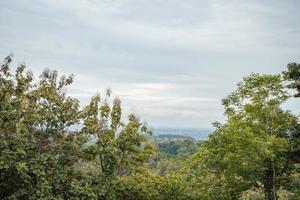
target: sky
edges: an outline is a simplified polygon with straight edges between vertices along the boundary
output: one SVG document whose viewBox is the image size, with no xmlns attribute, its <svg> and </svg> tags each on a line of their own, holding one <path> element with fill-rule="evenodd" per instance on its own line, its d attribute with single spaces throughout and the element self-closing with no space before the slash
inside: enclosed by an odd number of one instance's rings
<svg viewBox="0 0 300 200">
<path fill-rule="evenodd" d="M 300 1 L 295 0 L 191 0 L 28 0 L 0 0 L 0 60 L 13 52 L 15 64 L 24 63 L 36 74 L 47 68 L 58 70 L 60 74 L 75 73 L 75 82 L 67 91 L 69 95 L 80 99 L 83 105 L 87 104 L 90 98 L 98 92 L 103 93 L 106 88 L 111 88 L 114 96 L 118 96 L 122 101 L 124 116 L 133 112 L 153 127 L 209 128 L 214 121 L 224 121 L 223 108 L 220 101 L 236 88 L 236 84 L 245 76 L 251 73 L 281 73 L 289 62 L 300 62 Z M 285 104 L 285 108 L 290 109 L 296 114 L 300 113 L 299 101 L 292 99 Z"/>
</svg>

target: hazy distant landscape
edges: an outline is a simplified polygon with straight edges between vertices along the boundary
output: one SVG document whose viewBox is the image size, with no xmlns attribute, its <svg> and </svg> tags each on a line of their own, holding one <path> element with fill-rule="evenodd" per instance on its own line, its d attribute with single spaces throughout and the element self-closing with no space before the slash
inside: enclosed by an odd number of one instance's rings
<svg viewBox="0 0 300 200">
<path fill-rule="evenodd" d="M 0 0 L 0 200 L 300 200 L 300 0 L 146 0 Z"/>
<path fill-rule="evenodd" d="M 213 129 L 205 128 L 153 128 L 151 129 L 153 132 L 154 136 L 165 135 L 180 135 L 194 138 L 196 140 L 206 140 L 208 139 L 208 135 L 213 132 Z"/>
</svg>

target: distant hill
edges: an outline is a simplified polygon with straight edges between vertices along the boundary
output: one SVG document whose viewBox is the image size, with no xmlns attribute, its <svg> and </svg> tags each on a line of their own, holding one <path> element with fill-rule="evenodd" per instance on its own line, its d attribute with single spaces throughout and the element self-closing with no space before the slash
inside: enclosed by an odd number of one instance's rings
<svg viewBox="0 0 300 200">
<path fill-rule="evenodd" d="M 196 140 L 193 137 L 184 135 L 172 134 L 162 134 L 154 136 L 156 139 L 163 140 Z"/>
<path fill-rule="evenodd" d="M 208 139 L 208 135 L 214 130 L 207 128 L 208 129 L 202 128 L 197 129 L 191 128 L 152 128 L 152 129 L 154 136 L 164 138 L 172 138 L 185 139 L 183 138 L 189 139 L 194 138 L 192 139 L 199 140 L 204 140 Z"/>
</svg>

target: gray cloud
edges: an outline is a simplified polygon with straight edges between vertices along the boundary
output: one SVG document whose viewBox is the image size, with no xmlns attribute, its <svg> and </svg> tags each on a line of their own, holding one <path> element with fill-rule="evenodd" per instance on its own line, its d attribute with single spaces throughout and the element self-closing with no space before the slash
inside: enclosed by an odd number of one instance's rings
<svg viewBox="0 0 300 200">
<path fill-rule="evenodd" d="M 16 62 L 26 62 L 35 72 L 39 72 L 45 67 L 54 68 L 63 73 L 75 73 L 76 83 L 68 90 L 71 95 L 76 96 L 86 103 L 91 95 L 107 87 L 111 87 L 115 95 L 122 98 L 126 113 L 135 112 L 154 126 L 179 126 L 208 127 L 212 121 L 223 120 L 220 99 L 233 90 L 236 84 L 244 76 L 252 72 L 267 73 L 280 73 L 289 61 L 300 61 L 300 39 L 299 12 L 300 2 L 295 0 L 281 1 L 250 1 L 193 0 L 189 1 L 179 0 L 118 0 L 114 1 L 80 0 L 2 0 L 0 4 L 0 56 L 4 57 L 11 52 L 15 53 Z M 285 106 L 296 112 L 300 111 L 299 105 L 292 101 Z"/>
</svg>

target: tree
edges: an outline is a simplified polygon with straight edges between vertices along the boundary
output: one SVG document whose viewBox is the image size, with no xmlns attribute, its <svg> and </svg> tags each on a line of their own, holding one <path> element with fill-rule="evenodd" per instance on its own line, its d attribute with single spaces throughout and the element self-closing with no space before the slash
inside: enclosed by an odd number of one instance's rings
<svg viewBox="0 0 300 200">
<path fill-rule="evenodd" d="M 45 198 L 57 197 L 68 198 L 77 175 L 72 167 L 80 158 L 81 154 L 80 147 L 83 141 L 81 136 L 77 134 L 68 134 L 66 129 L 78 122 L 79 106 L 78 100 L 65 96 L 64 90 L 65 86 L 71 84 L 73 80 L 73 76 L 63 77 L 58 81 L 57 72 L 47 70 L 41 75 L 40 79 L 37 83 L 33 83 L 33 77 L 31 71 L 25 72 L 25 65 L 18 65 L 15 75 L 11 73 L 9 65 L 12 59 L 8 56 L 1 67 L 0 80 L 0 147 L 1 151 L 0 164 L 1 199 L 6 198 L 12 199 Z"/>
<path fill-rule="evenodd" d="M 219 193 L 223 193 L 223 198 L 237 199 L 243 191 L 247 190 L 253 187 L 263 187 L 266 199 L 271 200 L 278 199 L 277 192 L 282 182 L 287 178 L 290 171 L 290 159 L 289 155 L 293 141 L 292 133 L 299 124 L 298 119 L 288 111 L 285 111 L 279 106 L 288 99 L 288 95 L 283 84 L 282 78 L 278 75 L 263 75 L 253 74 L 244 78 L 243 82 L 239 83 L 236 91 L 235 91 L 222 101 L 225 108 L 225 113 L 227 119 L 225 124 L 215 123 L 215 131 L 204 144 L 203 148 L 199 157 L 202 166 L 201 170 L 206 170 L 218 177 L 222 186 Z"/>
<path fill-rule="evenodd" d="M 95 158 L 99 166 L 101 172 L 107 175 L 127 175 L 132 170 L 139 166 L 149 159 L 153 152 L 153 146 L 146 142 L 146 136 L 151 134 L 146 125 L 146 124 L 140 122 L 136 116 L 132 114 L 128 116 L 128 124 L 121 123 L 121 102 L 117 97 L 113 102 L 111 108 L 109 105 L 108 98 L 110 94 L 108 92 L 107 95 L 102 102 L 99 95 L 93 97 L 89 105 L 84 109 L 83 114 L 84 126 L 82 131 L 95 141 L 95 143 L 89 146 L 87 150 L 93 158 Z"/>
<path fill-rule="evenodd" d="M 300 97 L 300 64 L 296 63 L 289 63 L 287 66 L 287 71 L 285 71 L 283 72 L 284 76 L 285 79 L 291 82 L 292 83 L 288 84 L 288 88 L 294 89 L 298 92 L 293 96 L 298 97 Z"/>
<path fill-rule="evenodd" d="M 93 162 L 90 162 L 95 172 L 100 175 L 103 180 L 101 184 L 105 186 L 106 192 L 101 196 L 105 199 L 115 199 L 117 194 L 115 194 L 113 190 L 113 184 L 117 181 L 117 177 L 126 176 L 141 169 L 153 154 L 154 150 L 153 146 L 147 142 L 147 136 L 151 134 L 151 131 L 147 128 L 146 124 L 141 122 L 136 116 L 132 114 L 128 116 L 128 123 L 126 124 L 121 122 L 121 102 L 118 98 L 114 99 L 111 107 L 109 104 L 109 100 L 110 92 L 108 91 L 103 101 L 102 102 L 99 95 L 94 96 L 88 106 L 86 106 L 82 113 L 83 125 L 82 133 L 87 135 L 94 142 L 85 149 L 87 157 Z"/>
<path fill-rule="evenodd" d="M 129 174 L 132 169 L 142 165 L 152 153 L 152 148 L 145 143 L 145 135 L 150 133 L 145 124 L 141 123 L 135 115 L 130 115 L 128 123 L 121 123 L 121 103 L 119 99 L 114 100 L 111 108 L 108 103 L 108 97 L 100 106 L 100 96 L 93 97 L 91 103 L 81 111 L 78 99 L 66 95 L 65 88 L 73 82 L 73 75 L 59 77 L 56 71 L 45 70 L 36 83 L 30 71 L 25 72 L 25 65 L 19 65 L 14 75 L 10 68 L 12 57 L 7 57 L 0 69 L 0 194 L 0 199 L 109 199 L 114 197 L 107 194 L 111 191 L 108 184 L 114 184 L 118 176 Z M 92 165 L 91 171 L 84 171 L 82 167 L 86 167 Z M 75 131 L 74 127 L 79 127 L 83 124 L 82 130 Z M 91 140 L 96 141 L 91 144 Z"/>
</svg>

